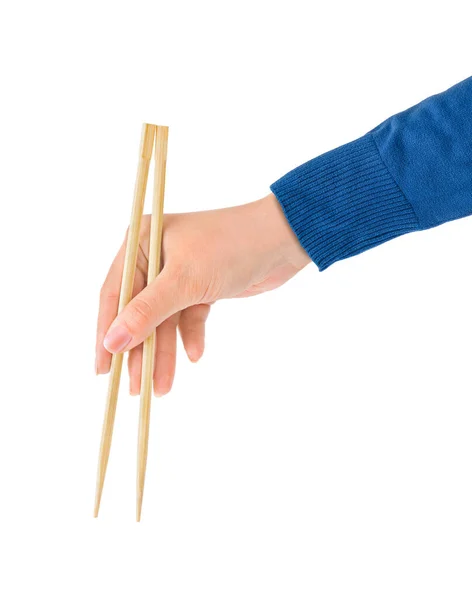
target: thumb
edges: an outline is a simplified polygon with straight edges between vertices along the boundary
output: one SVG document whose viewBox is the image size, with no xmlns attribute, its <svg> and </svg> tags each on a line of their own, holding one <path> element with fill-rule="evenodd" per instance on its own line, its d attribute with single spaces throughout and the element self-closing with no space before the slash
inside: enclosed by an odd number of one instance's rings
<svg viewBox="0 0 472 600">
<path fill-rule="evenodd" d="M 184 309 L 192 303 L 187 291 L 182 284 L 182 280 L 179 276 L 174 277 L 164 269 L 159 276 L 130 302 L 117 316 L 108 330 L 103 343 L 106 349 L 112 353 L 118 353 L 128 351 L 142 342 L 159 325 L 169 317 L 180 310 Z"/>
</svg>

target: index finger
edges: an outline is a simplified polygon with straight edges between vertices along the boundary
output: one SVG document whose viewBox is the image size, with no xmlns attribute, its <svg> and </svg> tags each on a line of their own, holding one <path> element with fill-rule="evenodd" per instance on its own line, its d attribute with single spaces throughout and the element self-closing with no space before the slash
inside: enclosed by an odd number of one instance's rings
<svg viewBox="0 0 472 600">
<path fill-rule="evenodd" d="M 121 247 L 112 263 L 106 278 L 100 291 L 100 296 L 99 311 L 97 323 L 96 346 L 96 354 L 95 369 L 97 374 L 104 374 L 109 372 L 111 361 L 111 354 L 107 351 L 103 345 L 103 340 L 107 331 L 117 314 L 118 310 L 120 292 L 125 252 L 125 241 Z"/>
</svg>

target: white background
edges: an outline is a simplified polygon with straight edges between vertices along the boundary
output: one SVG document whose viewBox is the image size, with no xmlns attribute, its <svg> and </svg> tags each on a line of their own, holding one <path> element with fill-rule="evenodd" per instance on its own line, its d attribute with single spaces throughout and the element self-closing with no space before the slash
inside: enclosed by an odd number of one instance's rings
<svg viewBox="0 0 472 600">
<path fill-rule="evenodd" d="M 0 452 L 0 597 L 7 599 L 239 599 L 469 599 L 472 595 L 471 281 L 472 219 L 463 219 L 428 231 L 404 236 L 319 273 L 313 264 L 280 290 L 256 298 L 218 303 L 210 315 L 206 355 L 199 365 L 190 365 L 180 347 L 176 386 L 168 397 L 153 400 L 150 453 L 142 523 L 134 522 L 136 441 L 138 401 L 127 396 L 127 379 L 123 379 L 111 457 L 99 520 L 92 519 L 96 466 L 107 379 L 94 376 L 94 332 L 99 288 L 128 223 L 142 121 L 170 125 L 166 207 L 174 213 L 249 202 L 266 194 L 271 182 L 298 164 L 365 133 L 387 117 L 470 76 L 470 23 L 463 3 L 389 2 L 97 2 L 3 2 L 0 14 L 1 89 L 0 134 L 0 245 L 2 265 Z"/>
</svg>

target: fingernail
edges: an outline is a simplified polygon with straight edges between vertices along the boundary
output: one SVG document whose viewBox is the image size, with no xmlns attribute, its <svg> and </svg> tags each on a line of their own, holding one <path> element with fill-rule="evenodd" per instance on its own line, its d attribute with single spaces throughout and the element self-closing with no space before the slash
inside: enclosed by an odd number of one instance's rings
<svg viewBox="0 0 472 600">
<path fill-rule="evenodd" d="M 170 389 L 170 380 L 166 379 L 164 381 L 160 382 L 160 384 L 158 388 L 154 391 L 154 395 L 159 398 L 169 393 Z"/>
<path fill-rule="evenodd" d="M 108 331 L 103 343 L 105 348 L 112 353 L 118 353 L 124 350 L 129 343 L 131 341 L 132 337 L 125 327 L 118 325 Z"/>
<path fill-rule="evenodd" d="M 201 352 L 199 348 L 194 346 L 191 346 L 187 351 L 187 355 L 188 357 L 191 362 L 196 362 L 200 359 L 201 355 Z"/>
<path fill-rule="evenodd" d="M 195 350 L 191 348 L 187 351 L 187 355 L 189 359 L 191 362 L 195 362 L 197 360 L 197 356 Z"/>
</svg>

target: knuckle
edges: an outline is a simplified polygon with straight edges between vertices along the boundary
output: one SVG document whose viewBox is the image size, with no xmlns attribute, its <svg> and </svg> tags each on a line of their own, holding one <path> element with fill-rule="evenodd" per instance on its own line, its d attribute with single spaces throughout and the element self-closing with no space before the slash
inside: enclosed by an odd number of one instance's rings
<svg viewBox="0 0 472 600">
<path fill-rule="evenodd" d="M 103 301 L 115 301 L 119 299 L 119 293 L 115 291 L 109 289 L 105 282 L 101 287 L 100 292 L 100 300 Z"/>
<path fill-rule="evenodd" d="M 169 265 L 167 275 L 169 281 L 173 285 L 176 294 L 186 299 L 188 304 L 198 304 L 205 293 L 207 286 L 204 275 L 196 266 L 197 260 L 190 262 L 182 262 Z"/>
<path fill-rule="evenodd" d="M 175 355 L 175 351 L 174 351 L 167 349 L 163 349 L 161 348 L 156 351 L 156 356 L 160 358 L 161 359 L 166 358 L 172 360 L 174 359 Z"/>
<path fill-rule="evenodd" d="M 149 299 L 136 297 L 132 304 L 128 316 L 128 325 L 131 330 L 138 330 L 149 323 L 152 318 L 154 311 L 154 307 L 152 303 Z"/>
<path fill-rule="evenodd" d="M 174 283 L 178 285 L 182 285 L 186 281 L 192 276 L 192 268 L 190 264 L 184 261 L 178 261 L 168 265 L 167 271 L 167 275 L 169 279 Z"/>
<path fill-rule="evenodd" d="M 166 265 L 164 276 L 169 286 L 168 288 L 171 293 L 176 296 L 183 296 L 187 297 L 187 291 L 189 287 L 189 283 L 192 278 L 192 269 L 186 262 L 177 262 L 172 264 Z"/>
</svg>

